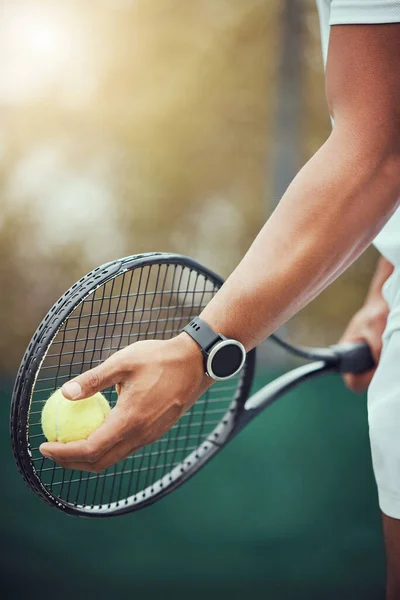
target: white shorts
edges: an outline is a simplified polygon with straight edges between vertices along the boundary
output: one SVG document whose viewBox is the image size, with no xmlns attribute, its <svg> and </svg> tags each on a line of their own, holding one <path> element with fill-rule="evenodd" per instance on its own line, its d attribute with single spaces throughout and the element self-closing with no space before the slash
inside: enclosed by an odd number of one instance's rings
<svg viewBox="0 0 400 600">
<path fill-rule="evenodd" d="M 380 507 L 383 513 L 393 518 L 400 519 L 400 269 L 396 268 L 384 287 L 384 295 L 390 307 L 390 312 L 386 328 L 383 337 L 383 348 L 380 362 L 368 391 L 368 413 L 373 466 L 378 489 Z"/>
</svg>

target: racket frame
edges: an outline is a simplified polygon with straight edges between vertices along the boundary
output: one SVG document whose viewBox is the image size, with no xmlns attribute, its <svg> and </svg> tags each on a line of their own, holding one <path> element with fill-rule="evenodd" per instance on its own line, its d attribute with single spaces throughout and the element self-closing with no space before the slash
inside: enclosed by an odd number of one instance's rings
<svg viewBox="0 0 400 600">
<path fill-rule="evenodd" d="M 28 420 L 32 397 L 38 374 L 54 339 L 73 311 L 99 288 L 114 278 L 130 270 L 156 264 L 176 264 L 194 270 L 219 286 L 223 284 L 222 278 L 193 259 L 178 254 L 155 252 L 131 256 L 101 265 L 83 277 L 64 293 L 47 314 L 34 334 L 27 348 L 18 371 L 12 395 L 10 418 L 10 433 L 15 461 L 24 480 L 42 501 L 71 515 L 89 517 L 107 517 L 121 515 L 152 504 L 181 485 L 193 475 L 220 450 L 219 437 L 227 438 L 233 430 L 250 392 L 255 370 L 255 349 L 248 353 L 235 396 L 227 412 L 215 428 L 198 448 L 190 453 L 183 461 L 162 478 L 142 491 L 126 499 L 107 503 L 102 506 L 83 506 L 67 502 L 53 494 L 41 480 L 31 460 Z"/>
<path fill-rule="evenodd" d="M 361 372 L 373 367 L 373 359 L 367 344 L 347 344 L 325 348 L 295 347 L 275 335 L 271 336 L 277 343 L 293 354 L 305 359 L 315 361 L 296 368 L 277 378 L 249 397 L 254 375 L 256 354 L 255 349 L 249 352 L 231 405 L 219 423 L 198 448 L 194 450 L 182 461 L 163 477 L 140 492 L 126 499 L 107 503 L 102 506 L 84 506 L 70 503 L 54 495 L 41 480 L 31 460 L 28 427 L 29 410 L 36 381 L 40 368 L 55 337 L 72 312 L 101 286 L 113 278 L 133 269 L 158 264 L 175 264 L 192 269 L 220 287 L 224 282 L 219 276 L 192 259 L 177 254 L 147 253 L 126 258 L 100 266 L 83 277 L 60 298 L 46 316 L 35 333 L 26 351 L 16 378 L 12 399 L 10 424 L 12 445 L 17 466 L 29 487 L 46 503 L 59 508 L 70 515 L 100 518 L 121 515 L 150 505 L 179 487 L 194 475 L 248 424 L 253 418 L 283 395 L 301 383 L 327 373 Z"/>
</svg>

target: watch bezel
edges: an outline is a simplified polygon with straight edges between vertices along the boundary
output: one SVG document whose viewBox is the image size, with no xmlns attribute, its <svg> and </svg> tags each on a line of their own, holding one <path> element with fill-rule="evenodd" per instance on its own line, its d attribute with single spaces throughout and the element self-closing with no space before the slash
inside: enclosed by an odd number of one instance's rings
<svg viewBox="0 0 400 600">
<path fill-rule="evenodd" d="M 246 352 L 244 347 L 239 341 L 232 339 L 226 339 L 216 343 L 211 349 L 208 354 L 206 364 L 206 374 L 216 381 L 223 381 L 229 379 L 233 377 L 242 369 L 246 359 Z M 212 367 L 212 363 L 213 359 L 220 349 L 229 345 L 234 345 L 240 348 L 242 352 L 242 360 L 238 368 L 231 374 L 227 376 L 222 377 L 218 376 L 213 372 Z"/>
</svg>

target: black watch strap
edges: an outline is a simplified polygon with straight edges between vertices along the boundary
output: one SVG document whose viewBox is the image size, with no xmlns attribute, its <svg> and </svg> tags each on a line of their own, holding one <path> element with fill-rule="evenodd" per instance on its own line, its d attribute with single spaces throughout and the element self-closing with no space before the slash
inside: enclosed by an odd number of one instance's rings
<svg viewBox="0 0 400 600">
<path fill-rule="evenodd" d="M 203 352 L 207 353 L 210 348 L 217 342 L 226 339 L 225 337 L 220 334 L 218 334 L 204 321 L 200 318 L 196 316 L 183 330 L 191 336 L 198 344 L 201 348 Z"/>
</svg>

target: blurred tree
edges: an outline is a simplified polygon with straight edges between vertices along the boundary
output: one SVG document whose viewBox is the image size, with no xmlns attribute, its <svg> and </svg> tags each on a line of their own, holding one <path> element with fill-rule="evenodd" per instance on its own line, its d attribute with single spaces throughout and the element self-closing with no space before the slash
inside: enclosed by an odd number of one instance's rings
<svg viewBox="0 0 400 600">
<path fill-rule="evenodd" d="M 307 159 L 327 137 L 330 125 L 325 101 L 317 16 L 313 0 L 299 0 L 299 11 L 282 12 L 282 3 L 263 0 L 211 0 L 140 2 L 99 0 L 94 7 L 92 3 L 17 0 L 5 6 L 0 28 L 0 109 L 2 132 L 0 143 L 0 244 L 2 259 L 0 266 L 0 307 L 2 338 L 0 342 L 0 370 L 14 370 L 33 330 L 58 296 L 80 276 L 98 264 L 122 255 L 151 250 L 175 251 L 191 255 L 227 276 L 240 259 L 265 220 L 265 198 L 276 201 L 271 175 L 271 157 L 274 150 L 274 114 L 279 58 L 285 49 L 282 16 L 293 27 L 304 30 L 302 60 L 301 136 L 303 160 Z M 308 341 L 332 341 L 362 298 L 374 257 L 372 252 L 293 321 L 297 336 Z M 299 55 L 285 53 L 288 69 L 299 62 Z"/>
<path fill-rule="evenodd" d="M 7 26 L 20 41 L 0 54 L 0 102 L 2 126 L 0 245 L 4 259 L 0 268 L 2 335 L 0 350 L 0 371 L 14 369 L 35 326 L 59 295 L 88 269 L 119 255 L 151 250 L 176 251 L 193 255 L 226 275 L 236 265 L 259 228 L 262 219 L 270 122 L 270 106 L 274 91 L 275 47 L 277 36 L 278 3 L 259 0 L 220 2 L 201 0 L 186 3 L 176 0 L 148 3 L 97 2 L 95 6 L 74 1 L 62 6 L 51 1 L 29 2 L 18 0 L 6 10 L 1 32 L 7 40 Z M 20 66 L 19 85 L 8 74 L 12 64 Z M 41 88 L 31 72 L 35 67 L 43 80 Z"/>
<path fill-rule="evenodd" d="M 285 0 L 281 5 L 281 42 L 279 51 L 277 85 L 276 97 L 274 142 L 273 147 L 274 159 L 272 179 L 273 188 L 272 195 L 274 202 L 278 203 L 292 180 L 298 172 L 301 160 L 302 82 L 303 73 L 302 60 L 304 20 L 303 16 L 304 4 L 303 0 Z M 271 210 L 271 203 L 267 201 L 267 210 Z"/>
</svg>

